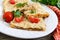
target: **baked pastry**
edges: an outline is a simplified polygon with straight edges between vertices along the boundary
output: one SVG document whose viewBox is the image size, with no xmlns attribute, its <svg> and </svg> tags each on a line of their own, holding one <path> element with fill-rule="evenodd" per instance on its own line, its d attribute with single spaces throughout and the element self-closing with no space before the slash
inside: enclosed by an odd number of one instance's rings
<svg viewBox="0 0 60 40">
<path fill-rule="evenodd" d="M 15 0 L 15 4 L 13 1 L 11 5 L 10 1 L 12 0 L 4 0 L 3 4 L 3 8 L 4 12 L 8 12 L 8 11 L 12 13 L 14 16 L 13 20 L 11 21 L 10 22 L 10 27 L 15 28 L 21 29 L 32 30 L 44 30 L 45 32 L 46 28 L 46 25 L 44 21 L 44 18 L 47 18 L 49 15 L 49 13 L 45 11 L 43 7 L 42 8 L 41 4 L 34 2 L 30 3 L 29 0 Z"/>
</svg>

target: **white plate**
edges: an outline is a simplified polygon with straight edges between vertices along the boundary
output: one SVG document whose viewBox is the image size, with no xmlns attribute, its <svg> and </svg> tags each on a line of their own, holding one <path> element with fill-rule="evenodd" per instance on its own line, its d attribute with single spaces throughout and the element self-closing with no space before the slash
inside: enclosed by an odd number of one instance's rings
<svg viewBox="0 0 60 40">
<path fill-rule="evenodd" d="M 2 20 L 2 13 L 3 15 L 2 10 L 2 0 L 0 0 L 0 32 L 5 33 L 3 34 L 9 35 L 15 37 L 28 39 L 41 37 L 45 36 L 49 34 L 54 31 L 55 28 L 57 27 L 58 21 L 56 14 L 50 9 L 46 6 L 44 5 L 42 5 L 43 7 L 50 15 L 49 17 L 45 19 L 46 24 L 47 26 L 46 27 L 46 31 L 30 31 L 18 29 L 14 29 L 9 27 L 9 24 L 8 24 Z"/>
</svg>

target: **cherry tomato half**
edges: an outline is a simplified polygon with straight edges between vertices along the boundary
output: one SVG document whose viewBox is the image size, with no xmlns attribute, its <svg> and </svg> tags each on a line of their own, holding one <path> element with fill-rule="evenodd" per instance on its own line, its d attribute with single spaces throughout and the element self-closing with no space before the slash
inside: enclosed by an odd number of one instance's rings
<svg viewBox="0 0 60 40">
<path fill-rule="evenodd" d="M 17 23 L 19 23 L 23 21 L 24 17 L 22 16 L 20 17 L 16 17 L 14 18 Z"/>
<path fill-rule="evenodd" d="M 3 15 L 3 19 L 5 19 L 5 21 L 9 23 L 10 22 L 13 20 L 13 14 L 10 12 L 5 12 Z"/>
<path fill-rule="evenodd" d="M 10 2 L 9 0 L 10 4 L 15 4 L 15 0 L 10 0 Z"/>
<path fill-rule="evenodd" d="M 38 18 L 36 18 L 32 16 L 30 16 L 29 15 L 28 20 L 33 23 L 37 23 L 41 20 Z"/>
</svg>

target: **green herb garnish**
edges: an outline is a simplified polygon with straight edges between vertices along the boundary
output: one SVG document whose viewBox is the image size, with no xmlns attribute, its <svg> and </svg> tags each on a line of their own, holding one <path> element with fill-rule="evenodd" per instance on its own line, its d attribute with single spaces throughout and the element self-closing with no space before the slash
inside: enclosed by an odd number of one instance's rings
<svg viewBox="0 0 60 40">
<path fill-rule="evenodd" d="M 48 5 L 50 5 L 58 7 L 60 10 L 60 0 L 32 0 L 33 2 L 37 2 L 42 3 Z"/>
<path fill-rule="evenodd" d="M 39 2 L 44 4 L 48 4 L 56 6 L 54 5 L 56 5 L 58 0 L 31 0 L 34 2 Z"/>
<path fill-rule="evenodd" d="M 34 2 L 40 2 L 42 0 L 31 0 Z"/>
<path fill-rule="evenodd" d="M 60 0 L 58 0 L 57 6 L 60 10 Z"/>
<path fill-rule="evenodd" d="M 15 7 L 22 7 L 28 4 L 26 3 L 19 3 L 15 5 L 17 6 Z"/>
<path fill-rule="evenodd" d="M 36 10 L 30 10 L 30 12 L 31 14 L 36 13 Z"/>
<path fill-rule="evenodd" d="M 14 13 L 14 17 L 19 17 L 23 14 L 18 10 L 14 11 L 11 12 Z"/>
</svg>

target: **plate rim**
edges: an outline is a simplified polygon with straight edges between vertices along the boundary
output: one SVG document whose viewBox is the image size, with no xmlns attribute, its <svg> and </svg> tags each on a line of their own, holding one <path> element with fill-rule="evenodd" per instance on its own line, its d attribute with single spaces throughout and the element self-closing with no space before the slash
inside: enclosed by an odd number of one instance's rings
<svg viewBox="0 0 60 40">
<path fill-rule="evenodd" d="M 0 31 L 2 33 L 10 36 L 17 37 L 17 38 L 21 38 L 21 37 L 18 37 L 7 33 L 4 33 L 4 32 Z M 49 33 L 44 35 L 44 36 L 41 36 L 43 37 L 51 33 L 55 30 L 56 27 Z M 34 39 L 34 38 L 39 38 L 39 37 L 33 37 L 33 38 L 24 38 L 24 39 Z M 55 14 L 57 18 L 57 23 L 56 26 L 57 26 L 58 23 L 58 18 L 57 15 Z M 46 5 L 42 4 L 48 8 Z M 50 10 L 52 9 L 49 8 Z M 55 12 L 52 10 L 55 13 Z M 23 39 L 23 38 L 22 38 Z"/>
</svg>

